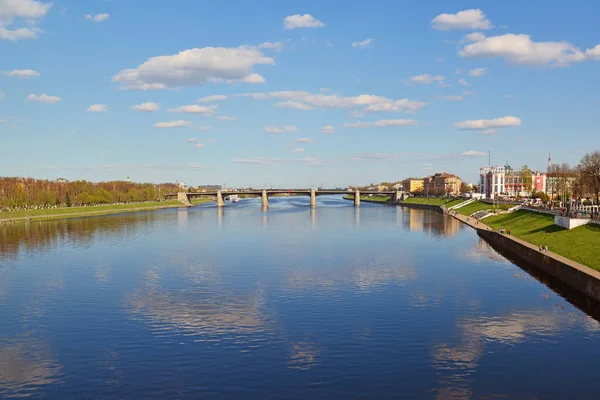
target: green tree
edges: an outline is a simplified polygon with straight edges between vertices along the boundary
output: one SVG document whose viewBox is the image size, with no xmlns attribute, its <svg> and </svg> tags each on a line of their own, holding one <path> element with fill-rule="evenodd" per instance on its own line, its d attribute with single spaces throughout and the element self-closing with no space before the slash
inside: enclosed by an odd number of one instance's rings
<svg viewBox="0 0 600 400">
<path fill-rule="evenodd" d="M 70 193 L 68 192 L 66 193 L 65 202 L 67 207 L 71 207 L 72 205 L 71 196 L 70 198 Z"/>
</svg>

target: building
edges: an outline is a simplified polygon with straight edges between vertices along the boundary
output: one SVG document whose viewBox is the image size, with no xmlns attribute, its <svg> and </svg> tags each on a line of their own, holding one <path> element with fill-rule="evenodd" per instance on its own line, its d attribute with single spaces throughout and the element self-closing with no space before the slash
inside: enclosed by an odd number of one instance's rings
<svg viewBox="0 0 600 400">
<path fill-rule="evenodd" d="M 546 188 L 547 178 L 546 174 L 536 171 L 529 171 L 525 174 L 520 170 L 514 170 L 508 165 L 503 166 L 490 166 L 480 168 L 480 178 L 479 187 L 480 193 L 484 194 L 486 199 L 493 199 L 504 196 L 509 197 L 530 196 L 532 192 L 546 192 Z"/>
<path fill-rule="evenodd" d="M 423 178 L 423 190 L 428 195 L 442 195 L 446 196 L 455 195 L 459 195 L 461 187 L 462 181 L 458 176 L 444 172 L 442 172 Z"/>
<path fill-rule="evenodd" d="M 419 178 L 407 178 L 402 181 L 402 187 L 403 191 L 412 193 L 419 192 L 423 190 L 423 179 Z"/>
</svg>

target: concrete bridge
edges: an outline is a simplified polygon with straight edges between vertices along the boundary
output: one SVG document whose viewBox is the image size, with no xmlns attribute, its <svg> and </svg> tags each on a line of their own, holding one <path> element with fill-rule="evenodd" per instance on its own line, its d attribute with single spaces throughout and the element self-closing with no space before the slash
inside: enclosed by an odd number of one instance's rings
<svg viewBox="0 0 600 400">
<path fill-rule="evenodd" d="M 188 193 L 188 192 L 171 193 L 166 195 L 166 198 L 177 199 L 185 204 L 190 204 L 190 199 L 196 197 L 202 197 L 211 196 L 216 198 L 217 207 L 222 207 L 226 204 L 224 200 L 227 196 L 234 195 L 250 195 L 262 198 L 262 207 L 268 207 L 268 198 L 271 196 L 284 194 L 291 195 L 310 196 L 310 207 L 316 207 L 316 197 L 326 195 L 350 195 L 354 197 L 354 206 L 360 206 L 360 193 L 358 190 L 354 191 L 342 190 L 337 190 L 293 189 L 263 189 L 261 190 L 217 191 L 197 192 Z M 367 192 L 365 193 L 379 195 L 390 196 L 390 203 L 396 203 L 402 199 L 403 191 L 393 191 Z"/>
</svg>

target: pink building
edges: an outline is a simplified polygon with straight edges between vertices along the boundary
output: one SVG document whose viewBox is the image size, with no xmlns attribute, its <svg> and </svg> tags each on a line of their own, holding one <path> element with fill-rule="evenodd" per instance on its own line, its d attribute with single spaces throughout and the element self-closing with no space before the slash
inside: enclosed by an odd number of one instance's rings
<svg viewBox="0 0 600 400">
<path fill-rule="evenodd" d="M 480 168 L 480 180 L 479 184 L 480 192 L 484 194 L 485 198 L 492 199 L 502 196 L 514 197 L 519 196 L 525 197 L 531 195 L 531 192 L 545 192 L 547 178 L 545 173 L 541 173 L 537 171 L 531 171 L 531 190 L 525 187 L 526 185 L 523 181 L 523 175 L 522 171 L 515 170 L 508 166 L 490 166 Z"/>
</svg>

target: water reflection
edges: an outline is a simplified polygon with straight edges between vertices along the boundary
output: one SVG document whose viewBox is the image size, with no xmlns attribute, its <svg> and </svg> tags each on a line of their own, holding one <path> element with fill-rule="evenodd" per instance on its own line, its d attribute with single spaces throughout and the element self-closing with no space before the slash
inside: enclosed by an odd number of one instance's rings
<svg viewBox="0 0 600 400">
<path fill-rule="evenodd" d="M 290 348 L 288 366 L 292 369 L 306 370 L 310 369 L 318 363 L 319 350 L 314 343 L 306 342 L 299 342 L 297 343 L 292 343 Z"/>
<path fill-rule="evenodd" d="M 561 286 L 519 263 L 515 265 L 452 218 L 431 211 L 372 205 L 353 207 L 351 202 L 330 200 L 315 209 L 294 199 L 273 199 L 271 210 L 261 213 L 258 201 L 224 208 L 202 207 L 151 213 L 0 227 L 0 397 L 34 394 L 39 397 L 75 398 L 85 392 L 90 398 L 124 397 L 139 398 L 313 398 L 317 387 L 327 398 L 379 397 L 434 398 L 479 398 L 508 390 L 503 385 L 521 365 L 537 365 L 546 374 L 554 371 L 566 354 L 589 367 L 600 355 L 595 343 L 600 339 L 600 324 L 551 292 L 550 288 L 593 316 L 597 315 Z M 561 386 L 574 392 L 573 398 L 593 398 L 594 389 L 585 386 L 595 378 L 595 369 L 570 365 L 574 375 L 562 379 Z M 535 380 L 540 374 L 521 368 L 520 380 Z M 527 277 L 526 271 L 540 281 L 513 279 L 515 272 Z"/>
<path fill-rule="evenodd" d="M 40 386 L 47 385 L 57 382 L 61 369 L 57 363 L 49 346 L 40 341 L 29 337 L 25 336 L 14 339 L 0 338 L 0 397 L 4 396 L 9 397 L 27 397 L 36 393 Z"/>
<path fill-rule="evenodd" d="M 162 274 L 167 272 L 156 269 L 148 269 L 139 288 L 126 297 L 125 303 L 127 310 L 142 320 L 151 324 L 155 333 L 161 335 L 172 335 L 177 330 L 186 330 L 187 334 L 208 335 L 242 334 L 246 335 L 266 331 L 269 320 L 264 313 L 265 304 L 264 293 L 261 289 L 250 291 L 244 295 L 232 291 L 223 285 L 216 279 L 213 271 L 198 265 L 187 270 L 184 277 L 196 283 L 184 290 L 177 286 L 171 287 L 163 281 Z"/>
<path fill-rule="evenodd" d="M 53 249 L 62 243 L 70 243 L 75 246 L 89 246 L 96 238 L 109 236 L 116 240 L 125 240 L 134 238 L 141 229 L 148 228 L 167 219 L 171 218 L 170 214 L 158 212 L 141 212 L 139 213 L 131 213 L 114 216 L 79 218 L 50 221 L 39 221 L 27 224 L 22 223 L 0 226 L 0 261 L 14 259 L 21 254 L 39 253 Z M 4 265 L 0 262 L 0 272 Z M 183 211 L 186 216 L 181 218 L 187 218 L 187 212 Z"/>
<path fill-rule="evenodd" d="M 426 232 L 437 238 L 448 237 L 455 236 L 461 228 L 461 222 L 454 218 L 446 215 L 440 216 L 436 211 L 408 208 L 403 208 L 404 219 L 403 217 L 404 227 L 411 232 Z"/>
</svg>

